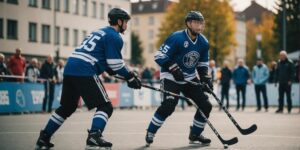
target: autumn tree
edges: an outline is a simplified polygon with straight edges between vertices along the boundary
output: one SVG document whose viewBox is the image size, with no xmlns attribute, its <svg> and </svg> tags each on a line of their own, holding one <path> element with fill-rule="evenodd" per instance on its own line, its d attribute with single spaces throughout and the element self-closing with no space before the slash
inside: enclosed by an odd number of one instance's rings
<svg viewBox="0 0 300 150">
<path fill-rule="evenodd" d="M 228 0 L 218 1 L 220 0 L 179 0 L 179 3 L 173 3 L 168 9 L 167 13 L 166 18 L 163 22 L 159 34 L 159 40 L 156 46 L 160 46 L 167 37 L 174 31 L 184 29 L 186 26 L 184 20 L 187 13 L 192 10 L 196 10 L 201 12 L 205 18 L 206 26 L 205 30 L 203 34 L 207 37 L 210 45 L 210 53 L 211 59 L 216 59 L 217 63 L 223 62 L 224 57 L 230 53 L 232 46 L 236 46 L 235 35 L 235 23 L 234 14 L 232 9 L 229 4 Z"/>
</svg>

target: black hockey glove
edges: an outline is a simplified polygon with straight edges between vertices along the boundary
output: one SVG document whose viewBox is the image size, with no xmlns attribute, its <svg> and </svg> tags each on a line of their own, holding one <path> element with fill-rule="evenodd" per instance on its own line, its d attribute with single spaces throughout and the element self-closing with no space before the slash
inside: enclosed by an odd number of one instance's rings
<svg viewBox="0 0 300 150">
<path fill-rule="evenodd" d="M 132 72 L 129 72 L 129 76 L 126 78 L 128 87 L 135 89 L 141 89 L 141 80 L 139 79 L 138 78 L 136 74 Z"/>
<path fill-rule="evenodd" d="M 169 69 L 171 73 L 177 82 L 178 81 L 184 81 L 184 75 L 182 71 L 178 65 L 176 64 L 174 64 L 170 66 Z"/>
<path fill-rule="evenodd" d="M 106 72 L 111 76 L 117 75 L 116 74 L 116 72 L 111 69 L 112 68 L 108 68 L 104 71 Z"/>
<path fill-rule="evenodd" d="M 213 87 L 212 80 L 210 76 L 206 75 L 207 76 L 201 76 L 200 78 L 200 82 L 204 84 L 203 86 L 203 90 L 207 92 L 213 91 Z"/>
</svg>

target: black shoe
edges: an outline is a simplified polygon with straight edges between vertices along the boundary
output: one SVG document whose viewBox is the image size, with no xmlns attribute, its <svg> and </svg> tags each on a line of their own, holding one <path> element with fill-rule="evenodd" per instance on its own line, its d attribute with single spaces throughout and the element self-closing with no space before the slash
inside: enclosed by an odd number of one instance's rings
<svg viewBox="0 0 300 150">
<path fill-rule="evenodd" d="M 155 134 L 147 131 L 145 139 L 146 143 L 146 146 L 148 146 L 153 143 L 153 140 L 155 136 Z"/>
<path fill-rule="evenodd" d="M 256 113 L 257 112 L 261 111 L 261 108 L 257 108 L 259 109 L 256 109 Z"/>
<path fill-rule="evenodd" d="M 104 148 L 107 149 L 111 149 L 112 145 L 112 143 L 106 141 L 102 138 L 102 134 L 100 130 L 95 132 L 92 132 L 88 130 L 88 137 L 86 141 L 86 150 L 93 149 L 100 149 Z"/>
<path fill-rule="evenodd" d="M 190 144 L 192 144 L 200 142 L 203 144 L 210 144 L 211 142 L 211 140 L 210 139 L 205 137 L 202 135 L 196 135 L 192 133 L 192 127 L 190 127 L 190 132 L 189 136 Z"/>
<path fill-rule="evenodd" d="M 279 109 L 278 110 L 277 109 L 275 113 L 283 113 L 283 110 Z"/>
<path fill-rule="evenodd" d="M 40 134 L 36 144 L 36 148 L 34 149 L 39 150 L 48 150 L 53 147 L 54 147 L 54 144 L 50 143 L 50 141 L 51 137 L 46 134 L 42 129 L 40 132 Z"/>
</svg>

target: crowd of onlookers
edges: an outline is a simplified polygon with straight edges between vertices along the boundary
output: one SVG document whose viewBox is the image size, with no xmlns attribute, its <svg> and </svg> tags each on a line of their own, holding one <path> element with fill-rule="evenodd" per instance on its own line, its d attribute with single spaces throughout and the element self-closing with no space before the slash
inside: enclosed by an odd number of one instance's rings
<svg viewBox="0 0 300 150">
<path fill-rule="evenodd" d="M 257 111 L 261 111 L 262 106 L 261 103 L 261 93 L 265 111 L 268 111 L 268 101 L 266 85 L 268 83 L 275 83 L 276 87 L 278 84 L 278 101 L 279 103 L 277 113 L 282 113 L 284 104 L 284 93 L 287 97 L 287 108 L 288 112 L 291 112 L 292 106 L 291 94 L 292 82 L 299 82 L 300 78 L 299 73 L 299 60 L 294 62 L 288 58 L 286 51 L 281 51 L 279 55 L 279 60 L 269 63 L 269 65 L 265 64 L 261 58 L 258 58 L 256 64 L 250 69 L 248 68 L 243 59 L 238 59 L 236 66 L 230 69 L 231 64 L 227 61 L 223 61 L 223 66 L 217 68 L 214 60 L 209 61 L 209 72 L 215 85 L 221 87 L 221 101 L 224 105 L 224 98 L 226 101 L 225 107 L 230 108 L 229 99 L 229 93 L 230 85 L 234 83 L 236 90 L 237 103 L 236 110 L 244 110 L 246 103 L 246 89 L 248 84 L 254 84 L 257 103 Z M 46 111 L 46 101 L 48 101 L 48 111 L 51 112 L 51 107 L 53 99 L 55 83 L 56 85 L 62 83 L 64 66 L 64 61 L 60 60 L 55 64 L 51 55 L 48 55 L 44 62 L 38 61 L 38 58 L 32 58 L 29 62 L 21 55 L 21 49 L 17 47 L 15 54 L 10 57 L 7 61 L 4 55 L 0 53 L 0 76 L 0 81 L 35 82 L 40 82 L 45 84 L 45 92 L 46 92 L 43 105 L 43 111 Z M 160 70 L 139 65 L 134 66 L 129 66 L 139 75 L 143 82 L 151 84 L 159 81 Z M 118 82 L 116 79 L 103 72 L 101 76 L 103 82 L 109 83 Z M 240 104 L 240 99 L 242 100 Z"/>
</svg>

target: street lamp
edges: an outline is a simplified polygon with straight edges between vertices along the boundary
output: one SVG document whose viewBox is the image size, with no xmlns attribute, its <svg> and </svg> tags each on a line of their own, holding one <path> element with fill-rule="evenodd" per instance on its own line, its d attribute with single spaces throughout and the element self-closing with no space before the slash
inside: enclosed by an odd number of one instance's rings
<svg viewBox="0 0 300 150">
<path fill-rule="evenodd" d="M 257 33 L 256 35 L 257 47 L 256 54 L 257 58 L 261 58 L 261 53 L 260 44 L 262 40 L 262 36 L 261 33 Z"/>
</svg>

